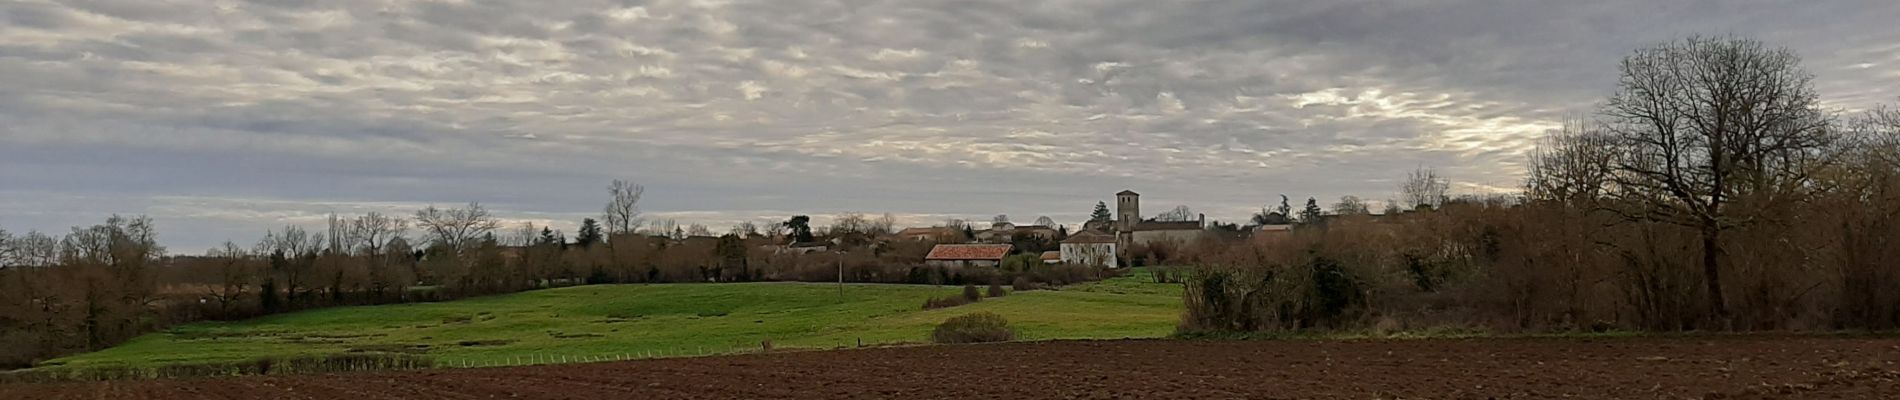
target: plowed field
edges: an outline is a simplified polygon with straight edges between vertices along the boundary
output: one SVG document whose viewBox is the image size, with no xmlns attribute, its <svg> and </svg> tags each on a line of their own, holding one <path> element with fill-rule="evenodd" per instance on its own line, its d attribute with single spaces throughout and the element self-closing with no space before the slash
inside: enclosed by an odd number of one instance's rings
<svg viewBox="0 0 1900 400">
<path fill-rule="evenodd" d="M 1339 399 L 1411 398 L 1614 399 L 1756 398 L 1900 399 L 1900 338 L 1725 336 L 1721 337 L 1214 342 L 1151 340 L 1054 342 L 863 349 L 524 367 L 343 374 L 0 386 L 0 399 L 456 399 L 791 398 L 814 399 L 855 398 L 1310 398 Z"/>
</svg>

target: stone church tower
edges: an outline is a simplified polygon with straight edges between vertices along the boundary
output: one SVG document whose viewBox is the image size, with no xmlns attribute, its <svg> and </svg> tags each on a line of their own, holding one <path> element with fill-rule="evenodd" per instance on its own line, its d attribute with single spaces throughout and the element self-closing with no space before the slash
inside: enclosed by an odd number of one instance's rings
<svg viewBox="0 0 1900 400">
<path fill-rule="evenodd" d="M 1139 211 L 1139 194 L 1130 190 L 1125 190 L 1116 194 L 1117 198 L 1117 209 L 1115 229 L 1119 232 L 1128 233 L 1133 232 L 1135 227 L 1141 221 L 1141 215 Z"/>
</svg>

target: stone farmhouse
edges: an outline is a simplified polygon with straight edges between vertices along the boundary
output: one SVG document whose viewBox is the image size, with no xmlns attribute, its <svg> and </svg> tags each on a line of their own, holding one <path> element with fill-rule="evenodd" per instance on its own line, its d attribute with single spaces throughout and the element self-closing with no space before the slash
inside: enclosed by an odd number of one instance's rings
<svg viewBox="0 0 1900 400">
<path fill-rule="evenodd" d="M 999 267 L 1002 260 L 1012 252 L 1013 246 L 1009 244 L 939 244 L 934 246 L 925 258 L 925 264 L 930 266 L 953 267 Z"/>
</svg>

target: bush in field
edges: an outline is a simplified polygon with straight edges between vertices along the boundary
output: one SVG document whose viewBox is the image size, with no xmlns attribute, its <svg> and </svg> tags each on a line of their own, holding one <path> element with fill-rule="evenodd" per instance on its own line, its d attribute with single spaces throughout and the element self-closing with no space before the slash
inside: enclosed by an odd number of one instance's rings
<svg viewBox="0 0 1900 400">
<path fill-rule="evenodd" d="M 1035 281 L 1028 276 L 1017 276 L 1012 283 L 1012 289 L 1016 291 L 1040 290 L 1047 288 L 1042 284 Z"/>
<path fill-rule="evenodd" d="M 950 318 L 937 326 L 932 333 L 932 342 L 941 344 L 1002 342 L 1012 340 L 1015 334 L 1014 330 L 1009 327 L 1006 319 L 999 315 L 987 312 L 979 312 Z"/>
<path fill-rule="evenodd" d="M 1026 272 L 1035 270 L 1044 265 L 1039 254 L 1024 253 L 1009 256 L 1002 260 L 1000 270 L 1014 272 Z"/>
<path fill-rule="evenodd" d="M 928 310 L 953 307 L 969 304 L 975 302 L 965 297 L 959 296 L 945 297 L 940 298 L 934 297 L 926 300 L 923 309 Z"/>
<path fill-rule="evenodd" d="M 999 297 L 1003 297 L 1007 295 L 1007 293 L 1000 284 L 992 283 L 988 287 L 987 292 L 987 296 L 992 298 Z"/>
<path fill-rule="evenodd" d="M 971 302 L 980 301 L 982 297 L 981 293 L 975 285 L 965 285 L 962 294 L 963 298 Z"/>
<path fill-rule="evenodd" d="M 1198 255 L 1204 264 L 1191 269 L 1182 277 L 1185 284 L 1184 301 L 1186 308 L 1180 329 L 1185 332 L 1208 331 L 1250 331 L 1325 328 L 1349 328 L 1354 316 L 1364 311 L 1367 276 L 1378 276 L 1361 270 L 1375 258 L 1364 258 L 1362 249 L 1340 247 L 1336 243 L 1379 243 L 1375 240 L 1367 240 L 1336 226 L 1331 233 L 1302 237 L 1265 239 L 1221 249 L 1218 253 Z"/>
</svg>

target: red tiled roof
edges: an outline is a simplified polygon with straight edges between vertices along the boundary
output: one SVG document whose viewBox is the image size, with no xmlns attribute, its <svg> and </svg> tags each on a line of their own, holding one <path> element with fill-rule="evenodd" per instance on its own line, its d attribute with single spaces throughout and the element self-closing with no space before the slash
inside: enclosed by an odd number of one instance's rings
<svg viewBox="0 0 1900 400">
<path fill-rule="evenodd" d="M 933 247 L 926 257 L 925 260 L 1000 260 L 1009 254 L 1014 246 L 1007 244 L 941 244 Z"/>
<path fill-rule="evenodd" d="M 1060 251 L 1046 251 L 1041 254 L 1041 260 L 1047 261 L 1050 260 L 1061 260 L 1061 255 Z"/>
</svg>

